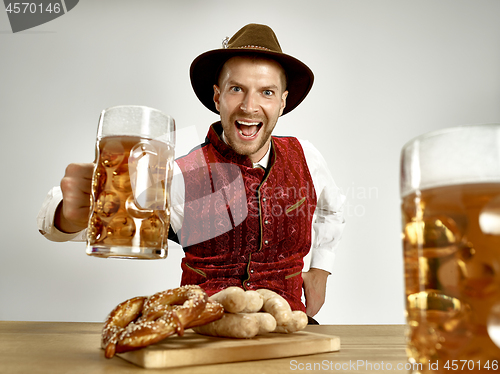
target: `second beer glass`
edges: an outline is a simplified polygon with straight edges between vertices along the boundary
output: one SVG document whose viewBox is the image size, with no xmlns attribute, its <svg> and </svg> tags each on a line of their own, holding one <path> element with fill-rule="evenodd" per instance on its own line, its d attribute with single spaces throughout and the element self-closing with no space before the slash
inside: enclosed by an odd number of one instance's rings
<svg viewBox="0 0 500 374">
<path fill-rule="evenodd" d="M 410 362 L 417 364 L 419 368 L 418 373 L 440 373 L 463 372 L 475 373 L 496 372 L 500 369 L 500 124 L 490 124 L 451 128 L 423 135 L 406 144 L 402 151 L 401 168 L 401 186 L 407 321 L 407 351 Z"/>
</svg>

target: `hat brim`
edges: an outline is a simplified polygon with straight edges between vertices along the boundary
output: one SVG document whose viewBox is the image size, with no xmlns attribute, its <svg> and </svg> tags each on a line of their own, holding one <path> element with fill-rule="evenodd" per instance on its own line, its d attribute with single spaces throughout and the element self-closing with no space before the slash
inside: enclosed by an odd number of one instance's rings
<svg viewBox="0 0 500 374">
<path fill-rule="evenodd" d="M 202 54 L 193 61 L 190 68 L 190 78 L 193 89 L 199 100 L 211 111 L 218 114 L 213 98 L 214 93 L 213 86 L 216 82 L 218 73 L 223 64 L 230 58 L 235 56 L 252 54 L 259 55 L 276 60 L 285 70 L 287 77 L 287 86 L 288 94 L 283 115 L 289 112 L 299 105 L 305 98 L 309 92 L 313 84 L 314 76 L 308 66 L 292 56 L 281 53 L 264 50 L 240 48 L 242 49 L 234 49 L 229 48 L 209 51 Z"/>
</svg>

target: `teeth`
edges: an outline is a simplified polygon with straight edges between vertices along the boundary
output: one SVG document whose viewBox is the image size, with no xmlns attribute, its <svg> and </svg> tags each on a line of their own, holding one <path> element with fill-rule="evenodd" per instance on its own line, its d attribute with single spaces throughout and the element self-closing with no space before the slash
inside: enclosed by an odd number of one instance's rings
<svg viewBox="0 0 500 374">
<path fill-rule="evenodd" d="M 238 124 L 248 126 L 257 126 L 261 123 L 259 122 L 248 122 L 236 121 Z"/>
<path fill-rule="evenodd" d="M 259 126 L 261 122 L 246 122 L 237 120 L 236 123 L 241 126 L 254 126 L 256 127 L 255 131 L 251 134 L 249 135 L 245 135 L 241 129 L 242 128 L 238 129 L 238 130 L 241 135 L 245 137 L 251 137 L 257 134 L 259 130 L 260 127 Z"/>
</svg>

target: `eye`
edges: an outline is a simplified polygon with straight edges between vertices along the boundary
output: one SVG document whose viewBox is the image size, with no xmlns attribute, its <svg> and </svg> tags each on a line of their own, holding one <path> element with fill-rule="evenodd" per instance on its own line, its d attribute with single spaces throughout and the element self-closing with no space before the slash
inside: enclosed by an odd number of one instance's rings
<svg viewBox="0 0 500 374">
<path fill-rule="evenodd" d="M 265 96 L 271 96 L 275 93 L 271 90 L 264 90 L 263 93 Z"/>
<path fill-rule="evenodd" d="M 231 88 L 230 86 L 230 91 L 235 92 L 241 92 L 241 87 L 237 86 L 232 86 Z"/>
</svg>

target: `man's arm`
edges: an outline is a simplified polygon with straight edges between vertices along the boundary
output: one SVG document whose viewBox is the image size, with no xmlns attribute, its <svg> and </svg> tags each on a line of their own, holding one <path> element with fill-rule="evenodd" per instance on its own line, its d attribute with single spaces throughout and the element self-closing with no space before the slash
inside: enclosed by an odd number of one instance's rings
<svg viewBox="0 0 500 374">
<path fill-rule="evenodd" d="M 345 197 L 337 186 L 330 172 L 326 161 L 317 149 L 310 143 L 306 141 L 301 141 L 309 170 L 311 174 L 318 199 L 313 224 L 313 241 L 311 249 L 311 257 L 310 270 L 303 273 L 304 286 L 304 293 L 306 301 L 306 308 L 308 315 L 312 316 L 316 314 L 325 302 L 327 276 L 332 273 L 336 250 L 340 241 L 345 224 L 343 212 Z"/>
<path fill-rule="evenodd" d="M 67 167 L 65 175 L 61 181 L 61 186 L 53 188 L 48 194 L 39 212 L 37 219 L 39 231 L 48 239 L 52 241 L 62 242 L 71 240 L 76 241 L 85 241 L 85 233 L 84 229 L 86 229 L 90 210 L 90 201 L 91 181 L 93 170 L 93 164 L 72 164 Z"/>
</svg>

